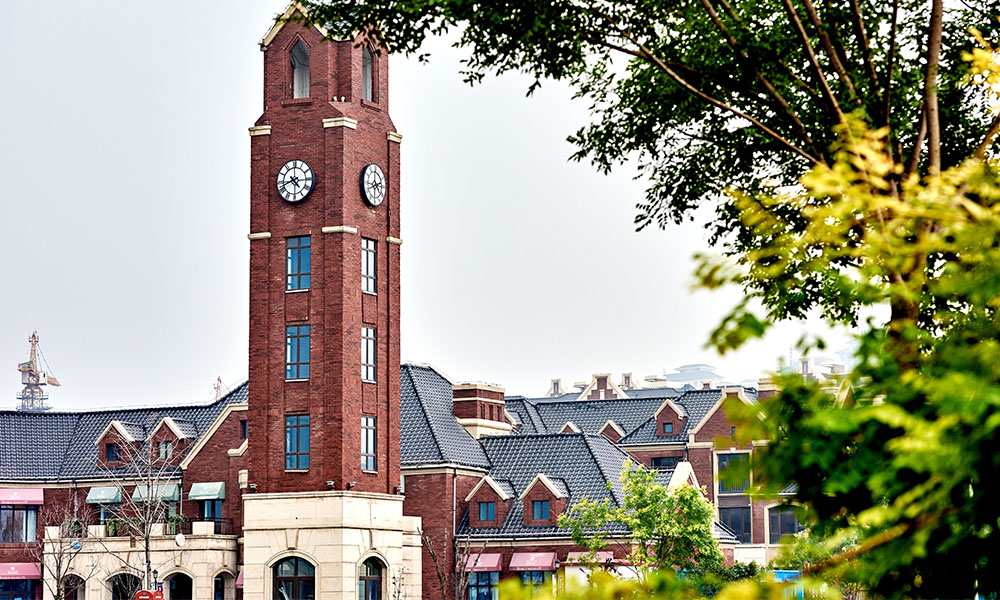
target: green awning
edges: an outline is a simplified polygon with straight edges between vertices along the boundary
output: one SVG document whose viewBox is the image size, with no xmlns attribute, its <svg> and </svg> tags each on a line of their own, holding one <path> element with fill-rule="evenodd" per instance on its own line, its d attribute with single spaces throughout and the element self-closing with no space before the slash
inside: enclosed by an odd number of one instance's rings
<svg viewBox="0 0 1000 600">
<path fill-rule="evenodd" d="M 149 487 L 152 487 L 154 497 L 161 501 L 178 501 L 180 498 L 180 492 L 178 484 L 155 484 L 151 486 L 142 484 L 136 486 L 131 498 L 135 502 L 145 502 Z"/>
<path fill-rule="evenodd" d="M 225 500 L 225 482 L 209 482 L 207 483 L 197 483 L 193 484 L 189 493 L 189 500 Z"/>
<path fill-rule="evenodd" d="M 91 504 L 117 504 L 121 503 L 121 494 L 122 490 L 120 487 L 110 486 L 108 487 L 92 487 L 89 491 L 86 499 L 86 503 Z"/>
</svg>

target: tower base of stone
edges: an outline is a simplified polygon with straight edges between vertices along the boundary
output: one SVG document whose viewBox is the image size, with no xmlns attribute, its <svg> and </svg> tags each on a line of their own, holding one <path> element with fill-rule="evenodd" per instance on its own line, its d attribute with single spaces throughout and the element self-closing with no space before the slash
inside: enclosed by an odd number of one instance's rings
<svg viewBox="0 0 1000 600">
<path fill-rule="evenodd" d="M 315 567 L 315 591 L 317 600 L 354 600 L 358 598 L 359 570 L 365 561 L 375 556 L 383 565 L 381 598 L 388 600 L 417 599 L 421 597 L 421 559 L 420 518 L 403 516 L 403 496 L 343 491 L 244 494 L 244 552 L 243 585 L 245 600 L 270 600 L 274 594 L 274 567 L 285 558 L 294 556 L 304 558 Z"/>
</svg>

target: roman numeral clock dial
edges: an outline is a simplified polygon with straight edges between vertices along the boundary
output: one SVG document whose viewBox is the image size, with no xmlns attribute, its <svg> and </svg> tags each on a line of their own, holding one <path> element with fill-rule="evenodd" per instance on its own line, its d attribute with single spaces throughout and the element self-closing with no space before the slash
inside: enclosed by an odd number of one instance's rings
<svg viewBox="0 0 1000 600">
<path fill-rule="evenodd" d="M 313 170 L 305 161 L 294 159 L 287 162 L 282 166 L 277 175 L 277 189 L 282 198 L 288 202 L 299 202 L 305 199 L 313 189 L 315 184 L 315 176 Z"/>
<path fill-rule="evenodd" d="M 365 166 L 361 172 L 360 182 L 362 195 L 366 202 L 373 207 L 379 206 L 385 198 L 387 185 L 384 173 L 380 167 L 376 164 L 372 163 Z"/>
</svg>

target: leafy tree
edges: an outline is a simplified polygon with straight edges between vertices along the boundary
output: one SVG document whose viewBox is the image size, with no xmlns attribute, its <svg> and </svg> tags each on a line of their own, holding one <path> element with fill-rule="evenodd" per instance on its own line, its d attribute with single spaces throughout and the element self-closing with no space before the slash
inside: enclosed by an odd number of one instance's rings
<svg viewBox="0 0 1000 600">
<path fill-rule="evenodd" d="M 717 572 L 722 566 L 723 558 L 717 542 L 712 535 L 714 509 L 698 489 L 686 484 L 670 489 L 656 482 L 656 473 L 627 461 L 624 466 L 621 475 L 623 502 L 620 506 L 612 504 L 607 498 L 599 502 L 583 499 L 559 517 L 558 526 L 569 529 L 575 542 L 593 552 L 607 548 L 611 540 L 623 540 L 629 550 L 631 562 L 641 577 L 645 577 L 649 572 L 665 568 L 672 568 L 685 572 Z"/>
<path fill-rule="evenodd" d="M 844 126 L 852 113 L 876 129 L 884 128 L 888 155 L 904 169 L 885 175 L 891 190 L 913 174 L 935 173 L 960 163 L 1000 129 L 1000 122 L 989 112 L 982 95 L 962 86 L 970 67 L 961 57 L 975 46 L 966 31 L 974 25 L 989 38 L 997 33 L 998 0 L 971 0 L 944 4 L 944 0 L 867 2 L 856 0 L 690 0 L 672 2 L 600 0 L 502 0 L 486 3 L 463 0 L 331 0 L 307 3 L 310 20 L 323 23 L 334 37 L 362 30 L 379 45 L 407 54 L 419 53 L 426 38 L 455 30 L 459 47 L 467 51 L 465 79 L 473 84 L 489 73 L 524 72 L 535 78 L 532 90 L 546 78 L 567 81 L 591 107 L 593 120 L 569 138 L 576 147 L 574 159 L 589 159 L 601 172 L 635 159 L 650 184 L 635 221 L 639 227 L 683 220 L 701 203 L 712 202 L 718 209 L 711 223 L 715 241 L 725 241 L 728 252 L 742 257 L 769 241 L 742 220 L 738 209 L 723 193 L 730 186 L 754 195 L 773 186 L 794 186 L 811 167 L 835 165 L 835 128 Z M 827 284 L 824 274 L 794 262 L 767 281 L 749 280 L 743 284 L 779 318 L 798 318 L 816 306 L 844 321 L 854 322 L 859 302 Z M 806 197 L 801 205 L 782 205 L 779 216 L 794 232 L 805 229 L 813 199 Z M 917 305 L 901 297 L 892 307 L 895 321 L 916 319 Z M 846 256 L 828 266 L 842 271 L 852 266 Z M 898 277 L 918 276 L 905 268 Z"/>
<path fill-rule="evenodd" d="M 819 310 L 828 323 L 859 327 L 858 365 L 837 392 L 799 377 L 781 377 L 782 393 L 752 406 L 732 403 L 729 413 L 742 420 L 740 438 L 771 440 L 755 459 L 755 480 L 768 492 L 793 482 L 812 531 L 832 554 L 806 570 L 819 577 L 851 562 L 860 581 L 886 597 L 1000 595 L 1000 572 L 995 558 L 1000 526 L 997 428 L 1000 423 L 1000 313 L 1000 184 L 993 142 L 1000 130 L 999 67 L 990 43 L 998 34 L 998 2 L 823 0 L 682 0 L 670 3 L 597 0 L 504 0 L 488 4 L 458 0 L 333 0 L 310 9 L 339 36 L 360 30 L 387 48 L 414 54 L 427 36 L 458 29 L 458 45 L 468 51 L 466 78 L 474 83 L 490 72 L 523 71 L 535 77 L 567 80 L 593 108 L 593 122 L 571 137 L 578 159 L 588 159 L 604 171 L 634 156 L 651 182 L 637 218 L 639 227 L 681 220 L 706 200 L 718 208 L 710 225 L 736 265 L 701 256 L 698 274 L 705 286 L 740 285 L 747 297 L 713 332 L 712 343 L 723 352 L 763 334 L 773 322 Z M 719 595 L 751 598 L 767 584 L 740 582 Z M 833 550 L 851 536 L 857 546 Z M 625 66 L 611 62 L 616 55 L 629 58 Z"/>
</svg>

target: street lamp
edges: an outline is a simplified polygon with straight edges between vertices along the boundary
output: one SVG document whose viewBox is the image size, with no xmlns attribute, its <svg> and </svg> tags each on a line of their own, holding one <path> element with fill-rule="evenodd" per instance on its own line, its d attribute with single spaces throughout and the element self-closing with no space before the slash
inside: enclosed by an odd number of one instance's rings
<svg viewBox="0 0 1000 600">
<path fill-rule="evenodd" d="M 152 574 L 154 578 L 154 583 L 153 590 L 157 590 L 158 588 L 158 570 L 154 569 L 152 573 Z"/>
</svg>

